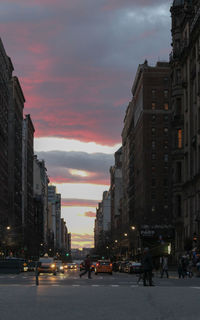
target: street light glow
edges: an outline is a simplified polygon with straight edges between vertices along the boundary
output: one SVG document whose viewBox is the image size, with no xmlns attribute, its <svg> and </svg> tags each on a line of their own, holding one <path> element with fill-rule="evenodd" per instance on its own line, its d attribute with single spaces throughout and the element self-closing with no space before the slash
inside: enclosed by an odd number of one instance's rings
<svg viewBox="0 0 200 320">
<path fill-rule="evenodd" d="M 124 236 L 127 237 L 129 235 L 126 233 L 124 233 Z"/>
<path fill-rule="evenodd" d="M 134 230 L 135 230 L 135 226 L 131 226 L 131 229 Z"/>
</svg>

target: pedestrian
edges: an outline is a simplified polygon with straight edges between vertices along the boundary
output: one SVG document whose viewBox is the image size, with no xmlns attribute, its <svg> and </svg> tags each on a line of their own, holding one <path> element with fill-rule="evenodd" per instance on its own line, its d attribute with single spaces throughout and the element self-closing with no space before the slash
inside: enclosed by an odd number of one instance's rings
<svg viewBox="0 0 200 320">
<path fill-rule="evenodd" d="M 193 263 L 192 259 L 190 259 L 188 265 L 188 274 L 189 278 L 192 278 L 193 276 Z"/>
<path fill-rule="evenodd" d="M 183 280 L 185 276 L 183 266 L 183 258 L 180 257 L 178 261 L 178 270 L 179 280 L 182 276 Z"/>
<path fill-rule="evenodd" d="M 169 278 L 168 269 L 168 258 L 167 256 L 163 256 L 161 259 L 161 278 L 163 278 L 164 273 L 166 274 L 167 278 Z"/>
<path fill-rule="evenodd" d="M 86 258 L 84 262 L 85 271 L 81 273 L 80 274 L 80 278 L 87 273 L 88 273 L 88 279 L 91 279 L 91 262 L 89 253 L 86 257 Z"/>
<path fill-rule="evenodd" d="M 152 278 L 153 262 L 152 257 L 149 251 L 149 248 L 145 248 L 144 251 L 143 259 L 142 260 L 142 264 L 144 272 L 143 277 L 143 285 L 146 286 L 147 286 L 146 280 L 147 281 L 148 279 L 149 285 L 149 286 L 153 286 Z"/>
</svg>

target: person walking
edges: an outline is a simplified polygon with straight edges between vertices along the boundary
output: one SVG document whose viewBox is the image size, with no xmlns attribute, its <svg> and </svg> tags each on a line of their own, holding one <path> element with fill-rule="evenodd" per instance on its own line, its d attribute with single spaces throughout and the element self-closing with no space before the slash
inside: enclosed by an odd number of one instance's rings
<svg viewBox="0 0 200 320">
<path fill-rule="evenodd" d="M 164 256 L 163 256 L 161 260 L 161 278 L 163 278 L 164 273 L 166 274 L 167 278 L 169 278 L 168 269 L 168 257 Z"/>
<path fill-rule="evenodd" d="M 88 279 L 92 279 L 91 276 L 91 263 L 90 256 L 89 253 L 86 257 L 85 262 L 84 260 L 85 271 L 81 273 L 80 274 L 80 278 L 87 273 L 88 273 Z"/>
<path fill-rule="evenodd" d="M 183 258 L 181 257 L 179 257 L 178 264 L 178 270 L 179 280 L 182 276 L 183 280 L 185 276 L 183 266 Z"/>
<path fill-rule="evenodd" d="M 149 251 L 149 248 L 145 248 L 144 251 L 143 259 L 142 260 L 142 264 L 144 272 L 143 277 L 143 285 L 146 286 L 147 286 L 146 280 L 147 281 L 148 279 L 149 283 L 149 286 L 154 286 L 152 281 L 152 277 L 153 263 L 152 257 Z"/>
</svg>

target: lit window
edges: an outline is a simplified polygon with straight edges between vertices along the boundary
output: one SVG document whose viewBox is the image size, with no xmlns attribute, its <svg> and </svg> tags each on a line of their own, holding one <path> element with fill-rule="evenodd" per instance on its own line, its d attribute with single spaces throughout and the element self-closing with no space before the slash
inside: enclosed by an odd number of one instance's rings
<svg viewBox="0 0 200 320">
<path fill-rule="evenodd" d="M 155 110 L 156 108 L 156 103 L 152 103 L 152 110 Z"/>
<path fill-rule="evenodd" d="M 156 119 L 156 115 L 152 115 L 152 121 L 155 121 Z"/>
<path fill-rule="evenodd" d="M 164 103 L 164 110 L 169 110 L 169 106 L 168 103 Z"/>
<path fill-rule="evenodd" d="M 178 131 L 178 148 L 182 148 L 182 131 L 180 128 Z"/>
<path fill-rule="evenodd" d="M 152 212 L 155 212 L 155 206 L 152 206 Z"/>
</svg>

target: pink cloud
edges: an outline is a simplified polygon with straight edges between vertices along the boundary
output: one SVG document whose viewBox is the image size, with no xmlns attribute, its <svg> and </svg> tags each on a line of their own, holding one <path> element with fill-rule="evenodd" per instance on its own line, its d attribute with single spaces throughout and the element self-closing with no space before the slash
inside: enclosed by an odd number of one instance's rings
<svg viewBox="0 0 200 320">
<path fill-rule="evenodd" d="M 96 217 L 96 213 L 95 213 L 91 211 L 87 211 L 89 212 L 85 212 L 84 215 L 84 216 L 88 217 L 92 217 L 92 218 Z"/>
<path fill-rule="evenodd" d="M 99 200 L 80 199 L 74 199 L 66 198 L 62 198 L 62 206 L 69 206 L 86 207 L 91 207 L 96 208 L 99 201 Z"/>
</svg>

